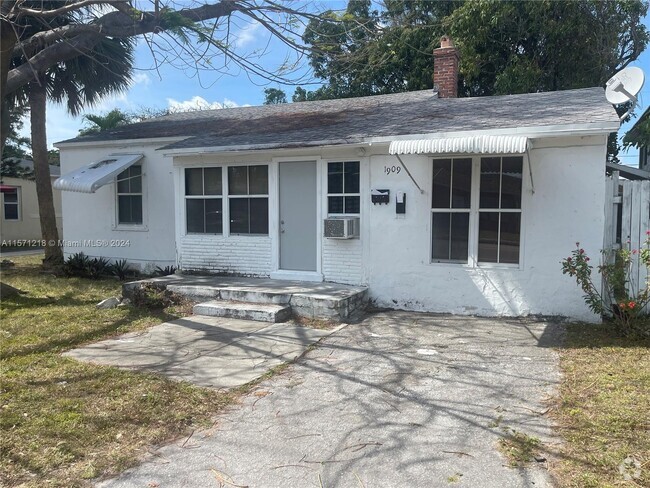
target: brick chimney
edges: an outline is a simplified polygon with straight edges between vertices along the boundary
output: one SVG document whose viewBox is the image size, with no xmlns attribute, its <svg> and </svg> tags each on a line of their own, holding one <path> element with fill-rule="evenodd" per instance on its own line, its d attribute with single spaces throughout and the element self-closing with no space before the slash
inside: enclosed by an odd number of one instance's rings
<svg viewBox="0 0 650 488">
<path fill-rule="evenodd" d="M 458 51 L 450 37 L 445 35 L 441 39 L 441 47 L 433 50 L 434 62 L 434 72 L 433 77 L 434 87 L 437 87 L 438 95 L 441 98 L 457 98 L 459 62 L 459 56 Z"/>
</svg>

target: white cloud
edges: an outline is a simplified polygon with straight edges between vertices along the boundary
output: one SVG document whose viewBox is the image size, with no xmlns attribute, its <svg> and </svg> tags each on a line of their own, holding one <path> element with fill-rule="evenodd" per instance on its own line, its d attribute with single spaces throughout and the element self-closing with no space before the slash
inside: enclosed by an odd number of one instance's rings
<svg viewBox="0 0 650 488">
<path fill-rule="evenodd" d="M 250 44 L 256 40 L 256 32 L 260 29 L 261 25 L 257 21 L 249 24 L 240 31 L 236 36 L 234 43 L 234 47 L 238 48 L 242 48 Z"/>
<path fill-rule="evenodd" d="M 85 108 L 84 113 L 106 112 L 116 108 L 132 108 L 133 105 L 130 101 L 126 92 L 121 92 L 109 96 L 102 99 L 97 103 L 91 106 Z"/>
<path fill-rule="evenodd" d="M 170 98 L 167 99 L 168 105 L 172 112 L 178 112 L 198 110 L 217 109 L 240 107 L 240 105 L 233 101 L 225 98 L 222 102 L 217 101 L 209 102 L 200 96 L 193 96 L 190 100 L 180 101 Z"/>
<path fill-rule="evenodd" d="M 150 76 L 146 73 L 140 72 L 134 74 L 132 78 L 132 86 L 135 85 L 141 84 L 145 86 L 149 86 L 151 84 L 151 80 Z"/>
</svg>

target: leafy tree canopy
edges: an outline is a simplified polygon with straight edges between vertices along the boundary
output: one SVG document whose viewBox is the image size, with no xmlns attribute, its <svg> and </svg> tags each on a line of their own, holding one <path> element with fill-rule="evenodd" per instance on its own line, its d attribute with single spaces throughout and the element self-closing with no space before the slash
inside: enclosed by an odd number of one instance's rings
<svg viewBox="0 0 650 488">
<path fill-rule="evenodd" d="M 103 115 L 99 114 L 84 114 L 83 119 L 87 122 L 87 126 L 79 131 L 79 136 L 94 134 L 104 130 L 112 129 L 130 122 L 131 118 L 127 113 L 116 108 Z"/>
<path fill-rule="evenodd" d="M 650 107 L 641 116 L 632 129 L 629 130 L 623 139 L 623 146 L 627 148 L 632 147 L 637 148 L 646 147 L 650 147 Z"/>
<path fill-rule="evenodd" d="M 642 20 L 648 9 L 647 2 L 639 0 L 606 1 L 580 0 L 561 2 L 547 0 L 533 1 L 467 1 L 387 0 L 382 11 L 373 10 L 370 0 L 350 0 L 345 12 L 328 11 L 321 19 L 312 19 L 303 39 L 314 48 L 309 60 L 316 74 L 325 84 L 313 93 L 315 98 L 348 97 L 432 88 L 432 50 L 438 47 L 441 35 L 450 33 L 461 54 L 459 95 L 464 96 L 494 95 L 602 86 L 611 75 L 637 58 L 648 42 L 648 31 Z"/>
<path fill-rule="evenodd" d="M 286 93 L 282 89 L 274 88 L 266 88 L 264 91 L 265 99 L 263 103 L 266 105 L 279 104 L 283 103 L 287 103 Z"/>
<path fill-rule="evenodd" d="M 432 88 L 432 53 L 443 34 L 450 34 L 460 52 L 459 96 L 483 96 L 571 89 L 604 85 L 607 79 L 636 59 L 649 42 L 649 32 L 642 20 L 649 10 L 646 0 L 503 1 L 497 0 L 463 1 L 386 0 L 381 11 L 373 10 L 370 0 L 350 0 L 344 12 L 329 11 L 321 18 L 312 20 L 304 36 L 305 42 L 314 48 L 309 57 L 316 76 L 323 80 L 323 86 L 312 92 L 295 93 L 300 100 L 337 98 L 399 92 Z M 609 145 L 609 160 L 617 162 L 618 145 L 616 135 L 611 135 Z M 620 106 L 619 113 L 625 113 L 626 107 Z"/>
<path fill-rule="evenodd" d="M 31 142 L 28 137 L 24 137 L 19 134 L 23 126 L 24 117 L 27 111 L 25 107 L 20 105 L 15 105 L 8 110 L 9 122 L 7 140 L 2 153 L 2 161 L 9 159 L 31 159 L 31 155 L 30 148 Z"/>
</svg>

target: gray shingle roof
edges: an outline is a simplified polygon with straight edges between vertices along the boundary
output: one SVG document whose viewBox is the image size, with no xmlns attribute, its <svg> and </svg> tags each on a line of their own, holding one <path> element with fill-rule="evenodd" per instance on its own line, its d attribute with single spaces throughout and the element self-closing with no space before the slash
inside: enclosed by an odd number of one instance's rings
<svg viewBox="0 0 650 488">
<path fill-rule="evenodd" d="M 187 136 L 184 140 L 168 145 L 165 149 L 254 146 L 283 148 L 319 145 L 326 141 L 331 144 L 339 144 L 361 142 L 371 137 L 508 128 L 534 127 L 603 122 L 616 123 L 618 118 L 611 104 L 606 101 L 602 87 L 573 90 L 517 95 L 468 98 L 440 99 L 430 90 L 355 98 L 178 113 L 63 142 L 103 141 Z"/>
</svg>

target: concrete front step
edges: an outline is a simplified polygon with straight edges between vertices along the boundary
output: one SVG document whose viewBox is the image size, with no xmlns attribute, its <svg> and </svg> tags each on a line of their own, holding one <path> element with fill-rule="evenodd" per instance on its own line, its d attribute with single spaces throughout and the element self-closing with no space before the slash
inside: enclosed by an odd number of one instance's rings
<svg viewBox="0 0 650 488">
<path fill-rule="evenodd" d="M 216 317 L 223 317 L 275 323 L 289 320 L 291 316 L 291 307 L 283 305 L 273 304 L 247 303 L 218 300 L 213 300 L 197 304 L 193 308 L 193 314 Z"/>
<path fill-rule="evenodd" d="M 368 298 L 368 287 L 322 282 L 303 282 L 262 278 L 238 277 L 206 275 L 184 275 L 180 274 L 146 279 L 123 284 L 123 297 L 129 297 L 145 283 L 150 283 L 160 288 L 165 288 L 169 291 L 186 296 L 198 301 L 206 301 L 245 303 L 256 309 L 264 309 L 263 305 L 274 305 L 280 308 L 289 307 L 291 315 L 302 318 L 340 322 L 352 320 L 363 312 Z M 242 315 L 213 315 L 238 318 Z"/>
</svg>

